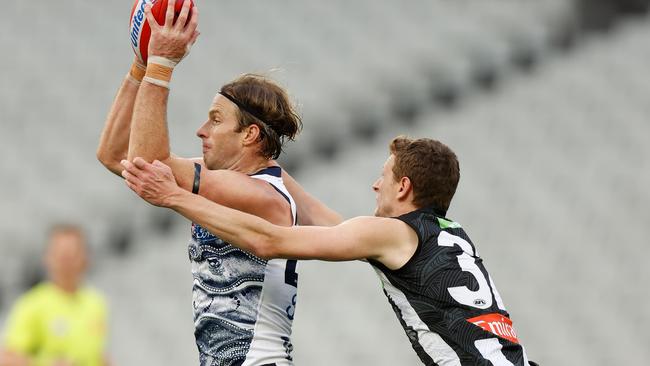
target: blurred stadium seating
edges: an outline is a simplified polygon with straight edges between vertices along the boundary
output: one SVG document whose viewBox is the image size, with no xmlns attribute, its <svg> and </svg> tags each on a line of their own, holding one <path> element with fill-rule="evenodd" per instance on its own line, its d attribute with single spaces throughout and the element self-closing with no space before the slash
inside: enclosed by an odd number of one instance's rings
<svg viewBox="0 0 650 366">
<path fill-rule="evenodd" d="M 449 144 L 460 157 L 462 179 L 449 215 L 466 227 L 499 287 L 531 359 L 550 365 L 631 365 L 650 356 L 643 330 L 650 326 L 650 314 L 643 309 L 650 297 L 644 287 L 650 274 L 643 261 L 650 251 L 641 245 L 648 236 L 650 172 L 650 77 L 650 20 L 643 17 L 624 19 L 606 33 L 580 35 L 573 50 L 559 48 L 575 37 L 578 20 L 573 1 L 563 0 L 432 1 L 380 2 L 370 0 L 321 2 L 229 0 L 220 2 L 196 1 L 201 10 L 201 38 L 174 76 L 169 115 L 173 150 L 183 156 L 201 154 L 195 133 L 218 86 L 243 72 L 264 72 L 281 81 L 299 101 L 306 127 L 281 162 L 312 192 L 346 216 L 371 214 L 375 198 L 369 188 L 385 159 L 387 142 L 397 134 L 435 137 Z M 126 39 L 130 1 L 97 2 L 76 0 L 65 3 L 42 0 L 7 3 L 0 17 L 0 48 L 6 51 L 0 72 L 0 162 L 4 179 L 0 180 L 0 316 L 13 298 L 38 276 L 39 257 L 45 230 L 54 221 L 77 221 L 87 226 L 95 252 L 94 283 L 108 294 L 112 307 L 112 352 L 118 365 L 188 365 L 196 363 L 191 324 L 191 279 L 186 251 L 188 223 L 141 202 L 95 160 L 95 149 L 105 114 L 132 56 Z M 300 263 L 300 296 L 294 329 L 295 360 L 298 365 L 414 365 L 419 363 L 369 267 L 362 263 Z"/>
</svg>

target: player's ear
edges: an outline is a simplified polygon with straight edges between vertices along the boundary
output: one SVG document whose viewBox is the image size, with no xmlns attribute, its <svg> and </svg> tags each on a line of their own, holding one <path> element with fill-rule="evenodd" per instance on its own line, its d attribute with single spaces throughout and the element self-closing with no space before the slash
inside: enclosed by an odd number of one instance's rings
<svg viewBox="0 0 650 366">
<path fill-rule="evenodd" d="M 412 191 L 413 187 L 412 183 L 408 177 L 402 177 L 399 181 L 397 196 L 398 201 L 399 200 L 404 200 L 408 199 L 409 195 Z"/>
<path fill-rule="evenodd" d="M 246 146 L 251 145 L 255 143 L 259 140 L 261 132 L 259 126 L 255 124 L 252 124 L 244 128 L 244 134 L 242 142 L 244 146 Z"/>
</svg>

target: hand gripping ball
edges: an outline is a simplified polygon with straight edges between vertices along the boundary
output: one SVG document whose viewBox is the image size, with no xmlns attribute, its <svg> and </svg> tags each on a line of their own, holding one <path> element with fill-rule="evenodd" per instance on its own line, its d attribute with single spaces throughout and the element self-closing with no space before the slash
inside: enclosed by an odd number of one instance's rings
<svg viewBox="0 0 650 366">
<path fill-rule="evenodd" d="M 148 54 L 148 47 L 151 34 L 151 30 L 146 18 L 145 11 L 145 4 L 152 4 L 152 13 L 158 24 L 163 25 L 165 21 L 168 0 L 136 0 L 131 11 L 130 24 L 130 39 L 132 48 L 139 59 L 146 65 Z M 176 20 L 181 11 L 184 0 L 170 0 L 175 1 L 174 12 L 174 20 Z M 193 0 L 190 7 L 194 6 Z"/>
</svg>

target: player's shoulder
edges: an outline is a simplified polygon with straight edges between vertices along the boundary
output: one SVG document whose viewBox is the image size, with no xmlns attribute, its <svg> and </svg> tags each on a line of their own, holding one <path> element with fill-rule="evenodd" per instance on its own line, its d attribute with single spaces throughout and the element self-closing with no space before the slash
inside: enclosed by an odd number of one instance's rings
<svg viewBox="0 0 650 366">
<path fill-rule="evenodd" d="M 94 287 L 89 285 L 86 285 L 79 290 L 79 294 L 86 302 L 91 303 L 98 306 L 105 306 L 106 302 L 106 298 L 101 291 Z"/>
<path fill-rule="evenodd" d="M 255 185 L 259 190 L 258 192 L 260 196 L 272 201 L 276 201 L 282 205 L 280 206 L 285 206 L 291 202 L 291 196 L 284 184 L 281 167 L 277 166 L 269 166 L 259 170 L 254 173 L 247 176 Z"/>
<path fill-rule="evenodd" d="M 200 180 L 200 192 L 206 192 L 209 196 L 209 192 L 215 192 L 222 197 L 224 193 L 229 197 L 238 196 L 245 197 L 250 204 L 251 198 L 260 199 L 271 197 L 270 194 L 274 191 L 271 185 L 266 181 L 241 172 L 225 169 L 216 169 L 214 170 L 202 169 Z"/>
<path fill-rule="evenodd" d="M 390 226 L 400 226 L 403 224 L 401 220 L 393 217 L 367 216 L 356 216 L 345 221 L 340 225 L 362 225 L 375 227 Z"/>
<path fill-rule="evenodd" d="M 214 181 L 223 184 L 230 184 L 234 185 L 241 184 L 257 184 L 264 181 L 260 179 L 253 174 L 246 174 L 242 172 L 237 171 L 228 169 L 203 169 L 201 173 L 202 175 L 201 179 L 202 183 Z"/>
<path fill-rule="evenodd" d="M 379 217 L 361 216 L 347 221 L 340 225 L 353 225 L 359 243 L 369 243 L 372 247 L 371 254 L 366 258 L 380 263 L 392 271 L 402 267 L 411 258 L 418 247 L 420 242 L 420 234 L 405 222 L 394 217 Z"/>
<path fill-rule="evenodd" d="M 408 228 L 408 225 L 399 217 L 392 217 L 370 216 L 358 216 L 347 221 L 351 222 L 378 227 L 386 227 L 390 229 L 401 228 Z"/>
<path fill-rule="evenodd" d="M 23 293 L 14 301 L 13 306 L 14 309 L 24 309 L 24 308 L 29 306 L 34 303 L 38 296 L 37 292 L 34 291 L 36 287 L 35 285 L 35 287 L 30 289 Z"/>
<path fill-rule="evenodd" d="M 27 291 L 23 293 L 19 299 L 19 301 L 29 302 L 33 302 L 38 301 L 49 298 L 55 291 L 54 285 L 46 282 L 42 282 L 35 285 Z"/>
<path fill-rule="evenodd" d="M 453 231 L 462 231 L 463 229 L 459 223 L 445 216 L 446 215 L 434 209 L 425 207 L 414 210 L 395 217 L 395 218 L 405 222 L 412 226 L 416 226 L 422 228 L 424 225 L 436 229 L 435 232 L 444 230 Z"/>
<path fill-rule="evenodd" d="M 26 291 L 17 298 L 13 305 L 14 310 L 22 311 L 28 311 L 31 309 L 36 309 L 52 300 L 52 296 L 53 292 L 52 285 L 48 283 L 39 283 Z"/>
<path fill-rule="evenodd" d="M 291 217 L 291 203 L 287 192 L 282 190 L 281 177 L 281 172 L 277 172 L 277 177 L 269 174 L 259 174 L 251 175 L 231 170 L 212 170 L 201 178 L 201 194 L 205 197 L 228 207 L 240 210 L 263 218 L 275 224 L 290 225 L 293 221 Z M 267 176 L 265 179 L 261 175 Z"/>
</svg>

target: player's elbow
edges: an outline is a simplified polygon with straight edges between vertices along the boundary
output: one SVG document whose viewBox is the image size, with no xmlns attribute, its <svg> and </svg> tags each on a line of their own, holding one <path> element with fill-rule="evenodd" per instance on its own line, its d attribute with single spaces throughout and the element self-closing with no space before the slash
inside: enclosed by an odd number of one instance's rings
<svg viewBox="0 0 650 366">
<path fill-rule="evenodd" d="M 100 147 L 96 152 L 96 156 L 99 162 L 110 171 L 114 173 L 119 175 L 121 171 L 120 159 L 115 158 L 114 156 L 104 150 Z"/>
<path fill-rule="evenodd" d="M 262 259 L 267 260 L 273 259 L 281 257 L 281 253 L 280 249 L 279 242 L 273 235 L 267 234 L 261 234 L 254 238 L 251 242 L 251 247 L 253 254 Z"/>
<path fill-rule="evenodd" d="M 96 151 L 96 156 L 99 162 L 103 165 L 108 168 L 113 162 L 109 155 L 103 150 L 100 148 Z"/>
<path fill-rule="evenodd" d="M 102 145 L 100 144 L 96 151 L 96 157 L 105 167 L 109 159 L 108 155 Z"/>
</svg>

